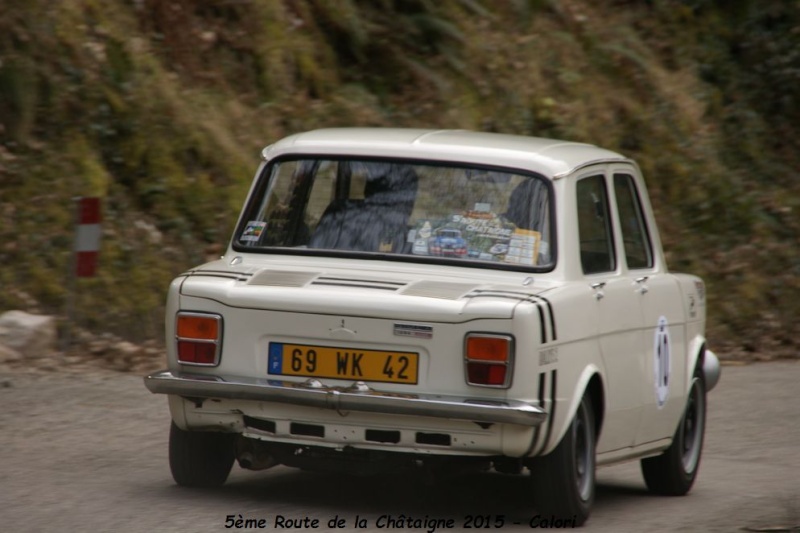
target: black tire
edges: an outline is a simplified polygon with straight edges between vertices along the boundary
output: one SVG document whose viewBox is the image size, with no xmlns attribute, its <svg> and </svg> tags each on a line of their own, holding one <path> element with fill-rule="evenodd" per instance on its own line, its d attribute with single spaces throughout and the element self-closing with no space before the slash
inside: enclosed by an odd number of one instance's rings
<svg viewBox="0 0 800 533">
<path fill-rule="evenodd" d="M 169 447 L 169 460 L 170 468 L 173 478 L 178 485 L 190 487 L 216 487 L 224 484 L 231 470 L 235 455 L 235 434 L 212 432 L 188 431 L 182 430 L 172 422 L 170 430 Z"/>
<path fill-rule="evenodd" d="M 535 507 L 545 517 L 551 516 L 568 522 L 574 526 L 580 526 L 588 519 L 595 495 L 596 437 L 594 412 L 588 395 L 584 395 L 581 401 L 571 424 L 558 446 L 549 454 L 535 460 L 532 467 Z"/>
<path fill-rule="evenodd" d="M 662 495 L 679 496 L 687 494 L 693 485 L 700 465 L 706 421 L 706 397 L 705 384 L 701 373 L 695 372 L 688 396 L 686 409 L 673 438 L 672 444 L 661 455 L 641 460 L 641 468 L 646 485 L 651 492 Z"/>
</svg>

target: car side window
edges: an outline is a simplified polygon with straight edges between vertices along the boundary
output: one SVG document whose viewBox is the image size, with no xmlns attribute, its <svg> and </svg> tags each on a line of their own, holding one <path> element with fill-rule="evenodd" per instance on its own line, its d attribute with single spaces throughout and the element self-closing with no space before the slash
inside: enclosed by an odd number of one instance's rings
<svg viewBox="0 0 800 533">
<path fill-rule="evenodd" d="M 620 222 L 625 254 L 628 268 L 632 269 L 649 268 L 653 267 L 653 259 L 652 248 L 646 223 L 644 219 L 642 207 L 635 182 L 632 176 L 627 174 L 614 174 L 614 187 Z"/>
<path fill-rule="evenodd" d="M 616 269 L 616 260 L 612 228 L 609 213 L 608 195 L 605 180 L 603 175 L 584 178 L 577 182 L 577 202 L 580 252 L 582 268 L 585 274 L 591 274 L 612 271 Z"/>
</svg>

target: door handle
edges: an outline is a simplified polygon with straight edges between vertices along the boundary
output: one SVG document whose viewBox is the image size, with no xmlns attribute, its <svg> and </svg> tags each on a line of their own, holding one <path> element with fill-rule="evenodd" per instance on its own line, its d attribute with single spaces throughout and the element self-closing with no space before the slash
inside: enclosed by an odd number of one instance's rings
<svg viewBox="0 0 800 533">
<path fill-rule="evenodd" d="M 647 286 L 644 284 L 648 281 L 649 277 L 647 276 L 644 276 L 637 278 L 633 281 L 638 285 L 637 291 L 641 294 L 646 294 L 649 290 Z"/>
<path fill-rule="evenodd" d="M 604 296 L 604 294 L 602 290 L 605 286 L 607 282 L 595 282 L 590 285 L 592 289 L 596 290 L 595 295 L 596 300 L 601 300 Z"/>
</svg>

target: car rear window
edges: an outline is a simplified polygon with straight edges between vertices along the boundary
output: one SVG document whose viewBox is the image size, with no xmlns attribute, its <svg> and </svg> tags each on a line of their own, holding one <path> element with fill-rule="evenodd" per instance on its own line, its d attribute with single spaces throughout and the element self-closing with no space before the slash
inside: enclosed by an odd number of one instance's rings
<svg viewBox="0 0 800 533">
<path fill-rule="evenodd" d="M 240 250 L 289 253 L 340 254 L 378 254 L 383 258 L 418 261 L 437 260 L 501 264 L 522 267 L 551 268 L 554 262 L 553 237 L 551 233 L 551 188 L 548 181 L 537 175 L 508 170 L 390 160 L 308 158 L 278 160 L 266 166 L 234 237 L 234 248 Z"/>
</svg>

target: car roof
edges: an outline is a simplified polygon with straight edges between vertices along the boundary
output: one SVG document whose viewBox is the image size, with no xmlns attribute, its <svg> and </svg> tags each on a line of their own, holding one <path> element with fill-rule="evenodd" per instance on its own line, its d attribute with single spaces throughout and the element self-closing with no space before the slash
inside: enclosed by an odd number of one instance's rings
<svg viewBox="0 0 800 533">
<path fill-rule="evenodd" d="M 630 161 L 622 155 L 590 144 L 526 136 L 457 130 L 410 129 L 394 128 L 333 128 L 316 130 L 289 136 L 265 148 L 262 154 L 266 160 L 289 154 L 370 156 L 375 157 L 397 157 L 426 160 L 452 161 L 525 168 L 553 178 L 561 177 L 576 169 L 593 163 L 615 161 Z"/>
</svg>

